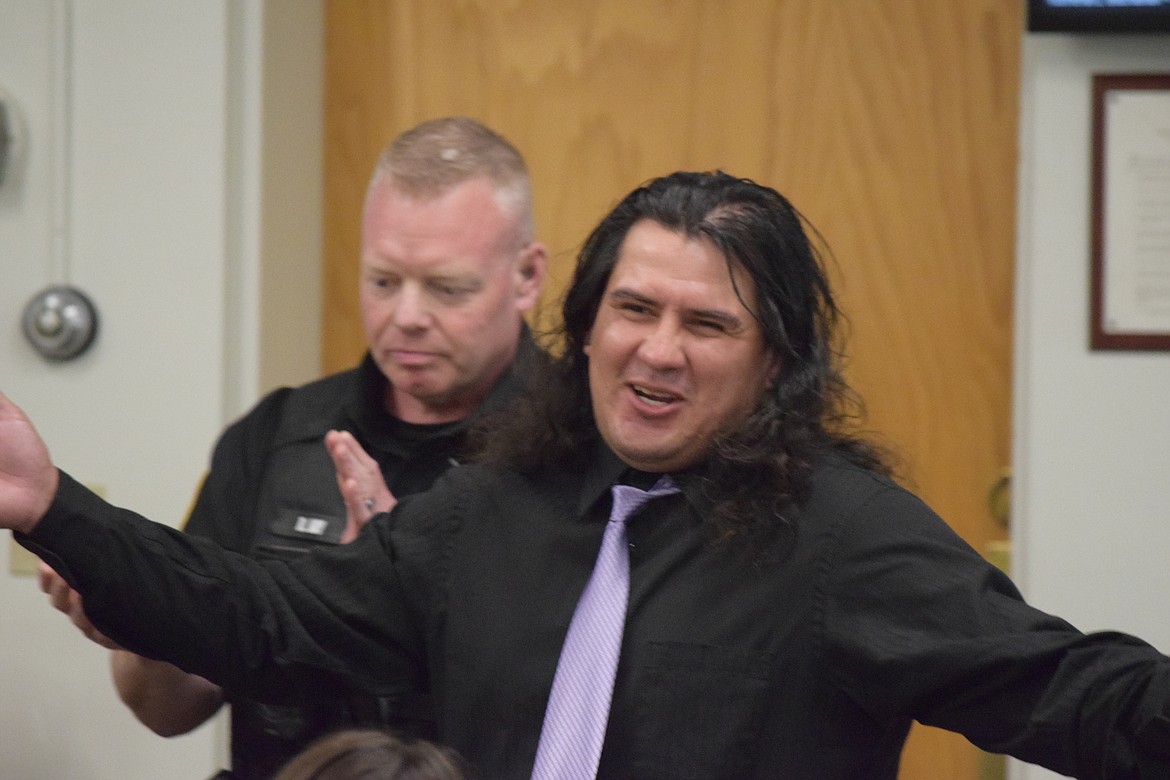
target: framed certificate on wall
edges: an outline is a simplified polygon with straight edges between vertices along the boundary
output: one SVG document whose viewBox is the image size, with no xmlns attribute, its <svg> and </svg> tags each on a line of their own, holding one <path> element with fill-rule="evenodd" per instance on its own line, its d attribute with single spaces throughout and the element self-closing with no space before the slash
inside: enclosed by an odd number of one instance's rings
<svg viewBox="0 0 1170 780">
<path fill-rule="evenodd" d="M 1170 74 L 1098 74 L 1093 76 L 1091 292 L 1091 345 L 1092 349 L 1170 350 Z"/>
</svg>

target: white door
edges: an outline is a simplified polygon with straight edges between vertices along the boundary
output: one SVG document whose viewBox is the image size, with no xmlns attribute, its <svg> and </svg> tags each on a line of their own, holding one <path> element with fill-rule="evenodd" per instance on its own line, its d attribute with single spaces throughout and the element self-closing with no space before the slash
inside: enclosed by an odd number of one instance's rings
<svg viewBox="0 0 1170 780">
<path fill-rule="evenodd" d="M 27 410 L 49 444 L 56 463 L 82 481 L 101 487 L 110 500 L 174 525 L 182 518 L 224 416 L 226 127 L 225 75 L 227 38 L 224 2 L 4 0 L 0 4 L 0 90 L 15 124 L 15 140 L 0 191 L 0 387 Z M 207 778 L 215 766 L 215 725 L 176 740 L 163 740 L 140 726 L 116 699 L 108 673 L 108 653 L 82 637 L 63 616 L 51 610 L 32 577 L 21 573 L 7 533 L 2 536 L 0 588 L 0 777 L 21 780 Z M 20 315 L 26 301 L 46 285 L 70 281 L 90 296 L 100 311 L 99 334 L 91 350 L 70 362 L 48 362 L 32 350 L 21 334 Z"/>
</svg>

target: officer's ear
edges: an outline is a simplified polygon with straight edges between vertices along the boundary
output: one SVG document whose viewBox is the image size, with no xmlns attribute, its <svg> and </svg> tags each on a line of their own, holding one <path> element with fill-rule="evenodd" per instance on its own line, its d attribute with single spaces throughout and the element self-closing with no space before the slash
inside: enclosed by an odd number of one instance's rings
<svg viewBox="0 0 1170 780">
<path fill-rule="evenodd" d="M 515 265 L 515 278 L 514 283 L 518 309 L 526 311 L 534 307 L 538 299 L 547 269 L 547 252 L 543 244 L 536 242 L 530 242 L 521 249 Z"/>
</svg>

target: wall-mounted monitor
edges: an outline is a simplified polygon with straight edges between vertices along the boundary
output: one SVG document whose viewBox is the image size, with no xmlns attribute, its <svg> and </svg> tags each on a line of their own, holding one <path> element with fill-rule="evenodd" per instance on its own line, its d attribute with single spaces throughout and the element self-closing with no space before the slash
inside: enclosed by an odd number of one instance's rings
<svg viewBox="0 0 1170 780">
<path fill-rule="evenodd" d="M 1027 0 L 1027 29 L 1031 32 L 1125 33 L 1161 33 L 1170 32 L 1170 0 Z"/>
</svg>

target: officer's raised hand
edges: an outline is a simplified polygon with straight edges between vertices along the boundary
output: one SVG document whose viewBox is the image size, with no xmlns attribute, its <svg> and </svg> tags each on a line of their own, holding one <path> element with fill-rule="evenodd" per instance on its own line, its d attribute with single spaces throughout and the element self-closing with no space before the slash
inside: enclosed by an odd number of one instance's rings
<svg viewBox="0 0 1170 780">
<path fill-rule="evenodd" d="M 326 433 L 325 442 L 335 466 L 337 483 L 347 509 L 347 524 L 340 541 L 344 544 L 353 541 L 361 529 L 375 514 L 390 511 L 398 501 L 386 484 L 378 463 L 367 454 L 350 432 L 333 430 Z"/>
</svg>

